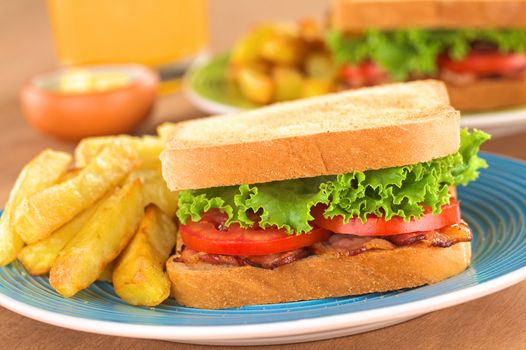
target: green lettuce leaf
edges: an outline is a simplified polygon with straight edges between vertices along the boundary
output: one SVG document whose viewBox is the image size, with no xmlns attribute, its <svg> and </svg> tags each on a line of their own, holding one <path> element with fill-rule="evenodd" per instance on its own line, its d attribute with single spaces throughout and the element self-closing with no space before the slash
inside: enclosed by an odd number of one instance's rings
<svg viewBox="0 0 526 350">
<path fill-rule="evenodd" d="M 477 178 L 480 169 L 487 167 L 486 162 L 477 156 L 480 145 L 491 136 L 477 129 L 471 134 L 465 129 L 461 129 L 461 145 L 457 153 L 427 162 L 412 165 L 329 176 L 325 176 L 257 184 L 182 191 L 179 194 L 179 207 L 177 215 L 183 224 L 201 219 L 201 214 L 215 207 L 228 216 L 227 224 L 238 223 L 243 227 L 249 227 L 255 223 L 250 218 L 250 213 L 260 213 L 259 226 L 263 228 L 272 226 L 284 229 L 290 234 L 308 232 L 313 228 L 309 223 L 313 218 L 310 214 L 312 207 L 320 203 L 328 205 L 324 213 L 325 217 L 343 216 L 345 222 L 356 217 L 365 223 L 369 214 L 384 217 L 388 220 L 396 216 L 409 220 L 413 217 L 419 218 L 423 213 L 423 205 L 429 206 L 435 214 L 440 213 L 441 207 L 449 202 L 448 186 L 453 185 L 464 185 Z"/>
<path fill-rule="evenodd" d="M 469 53 L 472 42 L 486 42 L 495 46 L 500 52 L 509 53 L 521 53 L 526 51 L 526 29 L 484 29 L 480 30 L 470 29 L 451 30 L 445 29 L 408 29 L 389 31 L 370 29 L 362 35 L 349 36 L 336 30 L 331 30 L 327 33 L 326 42 L 338 63 L 355 65 L 365 61 L 370 60 L 376 63 L 390 74 L 391 78 L 395 80 L 407 80 L 411 74 L 422 75 L 432 75 L 437 73 L 437 57 L 446 51 L 452 59 L 459 60 L 463 58 Z"/>
</svg>

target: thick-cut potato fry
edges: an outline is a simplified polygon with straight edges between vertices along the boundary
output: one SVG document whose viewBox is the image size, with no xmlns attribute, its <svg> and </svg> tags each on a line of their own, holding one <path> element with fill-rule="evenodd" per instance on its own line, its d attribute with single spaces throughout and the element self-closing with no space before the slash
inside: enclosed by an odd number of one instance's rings
<svg viewBox="0 0 526 350">
<path fill-rule="evenodd" d="M 115 259 L 126 246 L 136 230 L 144 212 L 142 190 L 142 185 L 139 179 L 126 185 L 101 203 L 94 214 L 83 227 L 80 232 L 71 239 L 56 259 L 50 270 L 50 283 L 62 296 L 71 297 L 79 291 L 86 288 L 98 278 L 109 263 Z"/>
<path fill-rule="evenodd" d="M 87 209 L 54 232 L 48 237 L 40 241 L 30 245 L 25 246 L 19 253 L 18 258 L 31 275 L 39 275 L 48 273 L 52 265 L 58 256 L 60 252 L 66 245 L 82 228 L 95 212 L 100 202 L 104 200 L 103 197 L 98 203 Z"/>
<path fill-rule="evenodd" d="M 97 281 L 102 281 L 112 283 L 112 278 L 114 266 L 114 262 L 111 262 L 106 266 L 97 279 Z"/>
<path fill-rule="evenodd" d="M 168 141 L 170 137 L 177 127 L 175 123 L 166 122 L 157 126 L 157 134 L 163 143 L 164 144 Z"/>
<path fill-rule="evenodd" d="M 56 182 L 59 183 L 64 182 L 73 178 L 77 176 L 82 170 L 81 168 L 75 168 L 69 170 L 60 177 L 60 179 Z"/>
<path fill-rule="evenodd" d="M 147 209 L 137 232 L 129 244 L 117 260 L 113 273 L 113 283 L 116 294 L 128 303 L 133 305 L 154 306 L 160 304 L 169 296 L 171 283 L 164 270 L 164 265 L 174 247 L 176 239 L 176 227 L 173 220 L 152 204 Z"/>
<path fill-rule="evenodd" d="M 145 207 L 149 204 L 153 203 L 172 218 L 174 216 L 177 209 L 177 193 L 169 190 L 160 172 L 155 170 L 145 169 L 141 169 L 131 173 L 126 182 L 134 181 L 135 179 L 139 178 L 143 184 L 144 205 Z"/>
<path fill-rule="evenodd" d="M 108 191 L 119 183 L 134 167 L 136 162 L 131 153 L 127 148 L 115 145 L 109 145 L 102 151 L 100 155 L 76 176 L 66 181 L 47 188 L 23 200 L 17 209 L 14 217 L 15 231 L 26 244 L 32 244 L 47 237 L 53 232 L 71 220 L 81 212 L 90 206 Z"/>
<path fill-rule="evenodd" d="M 24 198 L 28 197 L 46 188 L 55 184 L 66 171 L 72 160 L 71 156 L 67 153 L 49 150 L 45 150 L 25 166 L 22 170 L 12 190 L 0 221 L 0 265 L 6 265 L 13 261 L 23 246 L 23 242 L 14 229 L 14 215 L 17 208 Z"/>
<path fill-rule="evenodd" d="M 77 167 L 83 167 L 90 163 L 101 152 L 103 148 L 109 145 L 121 145 L 132 150 L 141 163 L 140 168 L 160 169 L 161 165 L 159 156 L 164 146 L 164 142 L 159 138 L 155 136 L 149 136 L 137 137 L 126 135 L 120 135 L 118 136 L 94 137 L 83 139 L 79 144 L 75 150 L 75 159 Z"/>
</svg>

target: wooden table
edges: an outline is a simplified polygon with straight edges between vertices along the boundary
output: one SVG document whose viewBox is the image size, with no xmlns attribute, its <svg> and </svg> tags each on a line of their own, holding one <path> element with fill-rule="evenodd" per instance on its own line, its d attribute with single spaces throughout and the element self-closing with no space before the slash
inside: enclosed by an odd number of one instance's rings
<svg viewBox="0 0 526 350">
<path fill-rule="evenodd" d="M 403 349 L 407 348 L 418 349 L 526 349 L 526 281 L 506 290 L 484 298 L 421 317 L 396 326 L 355 336 L 303 344 L 268 347 L 274 349 L 282 348 L 291 349 Z M 47 147 L 71 151 L 74 145 L 60 142 L 41 135 L 28 127 L 23 120 L 18 101 L 18 91 L 23 82 L 33 74 L 56 66 L 52 50 L 51 41 L 43 1 L 18 0 L 0 2 L 0 203 L 4 203 L 11 187 L 21 167 L 39 151 Z M 196 349 L 205 347 L 167 343 L 162 341 L 140 340 L 91 334 L 58 328 L 23 317 L 0 307 L 0 349 L 7 349 L 138 349 L 144 348 L 163 349 L 173 348 L 184 349 Z M 255 10 L 241 0 L 222 0 L 220 4 L 211 1 L 212 43 L 217 47 L 225 47 L 241 28 L 245 27 L 254 19 L 249 15 L 295 17 L 295 10 L 300 2 L 269 0 Z M 138 132 L 152 132 L 156 124 L 165 120 L 180 120 L 204 115 L 193 107 L 181 95 L 173 95 L 161 99 L 152 119 L 140 127 Z M 526 133 L 507 138 L 493 141 L 484 146 L 484 150 L 526 159 Z M 327 2 L 311 1 L 301 1 L 301 13 L 319 13 Z M 240 12 L 244 10 L 248 14 L 235 23 L 226 25 L 222 19 L 234 11 Z"/>
</svg>

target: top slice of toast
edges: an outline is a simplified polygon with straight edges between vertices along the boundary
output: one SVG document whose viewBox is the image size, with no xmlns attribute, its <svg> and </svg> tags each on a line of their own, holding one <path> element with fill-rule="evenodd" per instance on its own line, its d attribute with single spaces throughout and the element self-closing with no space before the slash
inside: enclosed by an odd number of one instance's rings
<svg viewBox="0 0 526 350">
<path fill-rule="evenodd" d="M 352 32 L 360 32 L 370 28 L 386 30 L 408 28 L 448 28 L 452 29 L 471 28 L 526 28 L 526 0 L 334 0 L 331 9 L 331 26 L 337 29 Z"/>
<path fill-rule="evenodd" d="M 324 175 L 410 164 L 429 160 L 456 152 L 459 146 L 459 113 L 450 106 L 445 86 L 441 82 L 428 80 L 408 83 L 401 83 L 361 89 L 279 104 L 241 113 L 188 121 L 175 124 L 171 130 L 169 139 L 161 157 L 165 179 L 172 190 L 192 189 L 263 182 Z"/>
</svg>

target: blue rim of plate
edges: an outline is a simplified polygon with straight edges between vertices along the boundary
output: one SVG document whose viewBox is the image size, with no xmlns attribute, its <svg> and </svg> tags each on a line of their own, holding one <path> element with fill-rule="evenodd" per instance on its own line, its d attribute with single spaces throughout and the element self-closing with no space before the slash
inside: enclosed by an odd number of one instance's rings
<svg viewBox="0 0 526 350">
<path fill-rule="evenodd" d="M 464 218 L 470 225 L 474 232 L 472 264 L 465 272 L 437 284 L 402 291 L 370 294 L 364 296 L 333 298 L 299 302 L 245 307 L 235 309 L 209 310 L 181 307 L 172 300 L 154 308 L 136 307 L 128 305 L 116 297 L 110 284 L 103 282 L 96 282 L 89 288 L 68 299 L 61 298 L 49 285 L 47 277 L 30 277 L 18 262 L 0 269 L 0 305 L 34 319 L 64 327 L 99 333 L 136 337 L 189 339 L 199 336 L 201 340 L 207 337 L 222 338 L 286 335 L 292 332 L 300 333 L 345 327 L 419 315 L 480 297 L 517 283 L 526 278 L 526 231 L 524 222 L 526 217 L 526 163 L 495 155 L 483 153 L 491 168 L 482 171 L 479 180 L 458 191 Z"/>
</svg>

